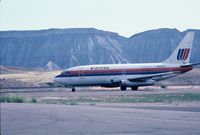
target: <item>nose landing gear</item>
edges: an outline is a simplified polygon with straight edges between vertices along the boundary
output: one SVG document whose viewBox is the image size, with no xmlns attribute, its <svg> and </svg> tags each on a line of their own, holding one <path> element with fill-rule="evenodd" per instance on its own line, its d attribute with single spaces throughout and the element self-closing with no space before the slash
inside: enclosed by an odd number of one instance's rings
<svg viewBox="0 0 200 135">
<path fill-rule="evenodd" d="M 75 92 L 76 90 L 74 86 L 72 89 L 72 92 Z"/>
</svg>

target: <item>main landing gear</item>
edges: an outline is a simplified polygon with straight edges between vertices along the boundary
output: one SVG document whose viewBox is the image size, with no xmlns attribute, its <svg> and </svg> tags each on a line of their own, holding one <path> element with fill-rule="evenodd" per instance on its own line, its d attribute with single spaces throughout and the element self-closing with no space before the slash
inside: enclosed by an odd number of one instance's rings
<svg viewBox="0 0 200 135">
<path fill-rule="evenodd" d="M 132 85 L 131 90 L 136 91 L 138 90 L 138 86 L 133 86 Z M 120 86 L 121 91 L 126 91 L 127 87 L 125 86 Z"/>
<path fill-rule="evenodd" d="M 131 86 L 131 90 L 136 91 L 138 90 L 138 87 L 137 86 L 133 86 L 132 88 Z"/>
</svg>

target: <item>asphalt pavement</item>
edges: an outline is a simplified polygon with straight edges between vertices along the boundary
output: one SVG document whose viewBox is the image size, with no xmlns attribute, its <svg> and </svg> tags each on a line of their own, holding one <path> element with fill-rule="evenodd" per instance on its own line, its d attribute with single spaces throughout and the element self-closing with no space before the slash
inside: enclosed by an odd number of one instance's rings
<svg viewBox="0 0 200 135">
<path fill-rule="evenodd" d="M 170 135 L 190 135 L 188 134 L 196 135 L 200 135 L 200 107 L 172 107 L 168 106 L 167 108 L 162 106 L 156 107 L 145 106 L 141 107 L 118 107 L 106 106 L 74 105 L 57 105 L 33 104 L 29 104 L 1 103 L 1 131 L 2 135 L 101 135 L 134 135 L 138 134 L 147 135 Z"/>
</svg>

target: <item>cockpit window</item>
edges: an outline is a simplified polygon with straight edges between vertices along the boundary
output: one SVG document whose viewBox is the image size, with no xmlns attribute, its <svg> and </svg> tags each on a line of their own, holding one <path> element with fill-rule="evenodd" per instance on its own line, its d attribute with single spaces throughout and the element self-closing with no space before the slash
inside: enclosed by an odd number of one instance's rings
<svg viewBox="0 0 200 135">
<path fill-rule="evenodd" d="M 65 75 L 69 75 L 71 73 L 68 71 L 64 71 L 60 74 Z"/>
</svg>

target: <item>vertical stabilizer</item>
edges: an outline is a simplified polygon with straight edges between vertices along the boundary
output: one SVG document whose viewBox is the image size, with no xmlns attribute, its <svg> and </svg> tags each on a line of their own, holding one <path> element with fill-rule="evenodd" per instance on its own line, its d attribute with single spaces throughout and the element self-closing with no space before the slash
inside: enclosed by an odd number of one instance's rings
<svg viewBox="0 0 200 135">
<path fill-rule="evenodd" d="M 194 37 L 194 32 L 187 32 L 183 39 L 182 40 L 174 51 L 171 56 L 170 56 L 164 61 L 162 62 L 164 63 L 185 64 L 189 63 L 192 47 L 192 45 Z"/>
</svg>

